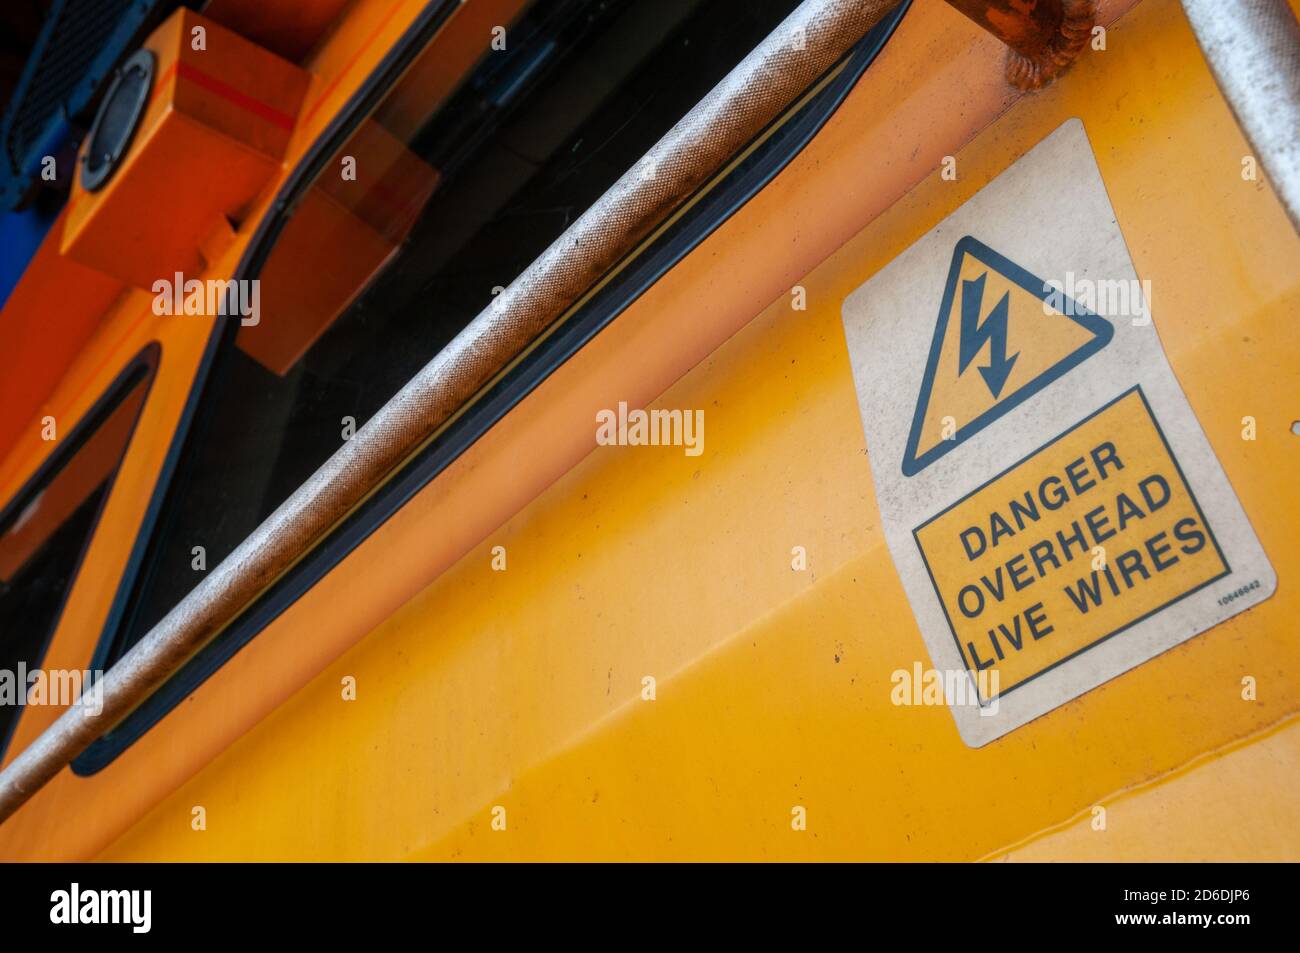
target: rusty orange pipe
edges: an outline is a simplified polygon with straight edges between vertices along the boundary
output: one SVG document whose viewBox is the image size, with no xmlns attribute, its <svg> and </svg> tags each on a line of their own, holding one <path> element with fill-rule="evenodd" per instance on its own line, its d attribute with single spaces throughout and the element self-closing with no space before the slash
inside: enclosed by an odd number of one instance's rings
<svg viewBox="0 0 1300 953">
<path fill-rule="evenodd" d="M 949 4 L 1008 46 L 1007 79 L 1021 89 L 1037 89 L 1054 79 L 1077 58 L 1087 43 L 1096 20 L 1097 0 L 946 0 Z"/>
</svg>

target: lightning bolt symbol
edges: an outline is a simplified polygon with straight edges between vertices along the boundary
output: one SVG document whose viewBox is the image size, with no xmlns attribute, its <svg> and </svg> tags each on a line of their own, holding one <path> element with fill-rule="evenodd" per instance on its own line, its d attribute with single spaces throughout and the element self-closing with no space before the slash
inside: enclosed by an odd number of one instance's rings
<svg viewBox="0 0 1300 953">
<path fill-rule="evenodd" d="M 1009 292 L 1005 293 L 983 322 L 979 321 L 987 272 L 976 279 L 962 281 L 962 293 L 959 348 L 959 377 L 963 374 L 987 341 L 989 345 L 989 364 L 978 369 L 994 399 L 998 398 L 1018 357 L 1019 352 L 1008 357 L 1006 353 L 1009 309 Z"/>
</svg>

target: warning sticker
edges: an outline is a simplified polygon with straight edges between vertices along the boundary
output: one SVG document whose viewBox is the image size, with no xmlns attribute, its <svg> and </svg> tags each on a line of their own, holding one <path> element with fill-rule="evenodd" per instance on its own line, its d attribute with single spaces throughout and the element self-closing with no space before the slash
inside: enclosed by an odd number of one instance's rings
<svg viewBox="0 0 1300 953">
<path fill-rule="evenodd" d="M 1004 695 L 1060 663 L 1228 573 L 1227 564 L 1139 388 L 1135 388 L 917 528 L 914 534 L 969 671 L 997 670 L 999 690 Z"/>
<path fill-rule="evenodd" d="M 1267 598 L 1276 589 L 1273 571 L 1164 356 L 1150 311 L 1150 287 L 1138 281 L 1081 123 L 1072 119 L 849 297 L 843 316 L 882 519 L 891 551 L 936 668 L 968 679 L 971 691 L 947 697 L 964 741 L 980 746 Z"/>
<path fill-rule="evenodd" d="M 1112 340 L 1112 325 L 1074 301 L 1056 308 L 1050 300 L 1057 291 L 969 235 L 957 242 L 903 465 L 904 472 L 911 475 L 1046 386 Z M 961 410 L 964 419 L 955 421 L 955 432 L 946 433 L 940 411 Z M 1008 340 L 1016 340 L 1016 352 L 1008 353 Z M 1045 316 L 1066 317 L 1046 325 Z"/>
</svg>

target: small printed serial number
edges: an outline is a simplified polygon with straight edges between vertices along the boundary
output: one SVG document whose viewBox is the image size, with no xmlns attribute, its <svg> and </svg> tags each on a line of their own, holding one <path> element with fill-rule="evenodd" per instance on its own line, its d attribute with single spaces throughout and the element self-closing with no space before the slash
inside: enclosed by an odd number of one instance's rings
<svg viewBox="0 0 1300 953">
<path fill-rule="evenodd" d="M 1219 598 L 1216 602 L 1221 606 L 1225 606 L 1234 601 L 1243 597 L 1252 591 L 1261 588 L 1261 580 L 1255 579 L 1239 588 Z"/>
</svg>

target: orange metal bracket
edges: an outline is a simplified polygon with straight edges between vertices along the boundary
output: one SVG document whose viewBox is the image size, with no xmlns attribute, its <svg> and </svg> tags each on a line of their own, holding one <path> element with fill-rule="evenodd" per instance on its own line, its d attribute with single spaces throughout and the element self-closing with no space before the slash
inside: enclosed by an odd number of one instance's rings
<svg viewBox="0 0 1300 953">
<path fill-rule="evenodd" d="M 1007 79 L 1018 88 L 1028 90 L 1041 88 L 1062 73 L 1080 54 L 1087 43 L 1096 21 L 1097 0 L 947 0 L 951 5 L 1008 46 Z"/>
</svg>

